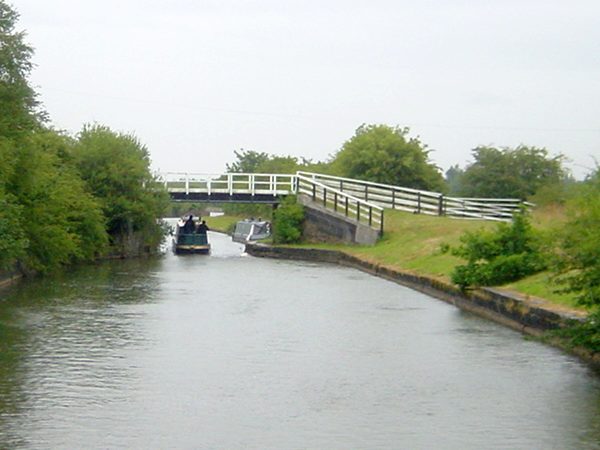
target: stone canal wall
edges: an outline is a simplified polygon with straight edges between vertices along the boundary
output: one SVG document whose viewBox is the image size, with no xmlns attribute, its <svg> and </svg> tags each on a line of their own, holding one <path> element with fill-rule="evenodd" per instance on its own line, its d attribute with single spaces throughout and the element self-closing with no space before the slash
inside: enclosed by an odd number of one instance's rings
<svg viewBox="0 0 600 450">
<path fill-rule="evenodd" d="M 563 327 L 574 321 L 580 321 L 585 318 L 585 314 L 560 309 L 560 307 L 553 308 L 546 302 L 528 297 L 521 294 L 492 288 L 482 288 L 463 292 L 452 284 L 432 278 L 401 271 L 381 265 L 368 262 L 340 251 L 304 248 L 275 247 L 261 244 L 248 244 L 245 251 L 253 256 L 332 263 L 355 268 L 409 287 L 452 304 L 462 309 L 492 320 L 527 334 L 538 336 L 545 331 Z"/>
<path fill-rule="evenodd" d="M 358 223 L 354 220 L 346 217 L 342 214 L 323 207 L 306 196 L 302 195 L 297 199 L 305 207 L 305 220 L 303 232 L 304 237 L 314 242 L 330 242 L 353 243 L 368 245 L 372 245 L 376 243 L 379 236 L 378 231 L 362 223 Z"/>
</svg>

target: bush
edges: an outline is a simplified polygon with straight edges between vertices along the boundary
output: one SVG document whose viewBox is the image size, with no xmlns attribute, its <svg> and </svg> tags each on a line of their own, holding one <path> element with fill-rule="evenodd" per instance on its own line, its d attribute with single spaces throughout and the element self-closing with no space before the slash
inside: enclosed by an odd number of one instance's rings
<svg viewBox="0 0 600 450">
<path fill-rule="evenodd" d="M 68 137 L 52 131 L 39 131 L 31 133 L 18 142 L 18 151 L 12 161 L 13 168 L 12 173 L 5 181 L 5 190 L 11 194 L 5 198 L 10 202 L 4 207 L 13 207 L 12 220 L 13 246 L 18 244 L 20 237 L 15 234 L 17 229 L 27 241 L 27 252 L 16 254 L 14 248 L 12 251 L 25 271 L 47 272 L 77 261 L 93 259 L 97 254 L 102 253 L 107 242 L 107 236 L 104 226 L 105 221 L 98 203 L 87 190 L 74 166 L 68 160 L 67 155 L 71 146 L 71 141 Z"/>
<path fill-rule="evenodd" d="M 467 264 L 457 266 L 451 275 L 452 281 L 463 289 L 469 286 L 486 285 L 498 285 L 517 280 L 545 269 L 546 265 L 541 248 L 541 239 L 532 229 L 524 210 L 515 215 L 511 225 L 500 223 L 494 231 L 481 230 L 473 233 L 467 233 L 460 238 L 462 244 L 458 247 L 449 249 L 453 255 L 458 256 L 467 260 Z"/>
<path fill-rule="evenodd" d="M 549 332 L 547 335 L 551 337 L 556 336 L 566 340 L 567 345 L 569 348 L 578 347 L 583 347 L 595 353 L 600 352 L 600 310 L 589 315 L 583 323 L 574 325 L 563 329 Z"/>
<path fill-rule="evenodd" d="M 133 135 L 114 132 L 108 127 L 97 125 L 87 125 L 79 135 L 72 154 L 80 174 L 90 192 L 98 202 L 106 219 L 106 227 L 112 243 L 119 245 L 124 239 L 131 240 L 134 234 L 143 241 L 140 246 L 155 249 L 163 240 L 163 228 L 156 218 L 162 216 L 169 202 L 168 193 L 161 187 L 157 187 L 156 178 L 151 172 L 149 153 L 145 146 Z"/>
<path fill-rule="evenodd" d="M 586 306 L 600 305 L 600 173 L 598 169 L 581 188 L 576 198 L 568 202 L 570 218 L 563 230 L 561 241 L 561 251 L 557 259 L 558 282 L 567 286 L 563 291 L 576 293 L 578 302 Z"/>
<path fill-rule="evenodd" d="M 12 202 L 11 196 L 5 195 L 0 189 L 0 270 L 12 268 L 16 261 L 24 256 L 29 243 L 21 227 L 23 207 Z"/>
<path fill-rule="evenodd" d="M 304 207 L 296 202 L 296 197 L 292 196 L 288 196 L 273 214 L 273 242 L 277 244 L 285 244 L 296 243 L 301 240 L 302 232 L 302 227 L 304 219 Z"/>
</svg>

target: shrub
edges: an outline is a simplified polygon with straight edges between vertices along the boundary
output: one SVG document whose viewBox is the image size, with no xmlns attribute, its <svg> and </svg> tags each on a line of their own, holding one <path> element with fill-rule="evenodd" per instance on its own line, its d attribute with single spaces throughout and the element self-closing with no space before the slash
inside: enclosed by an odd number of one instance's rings
<svg viewBox="0 0 600 450">
<path fill-rule="evenodd" d="M 600 309 L 590 314 L 583 323 L 573 325 L 566 328 L 549 332 L 547 336 L 551 337 L 556 336 L 566 340 L 567 346 L 571 348 L 576 347 L 583 347 L 593 352 L 600 352 Z"/>
<path fill-rule="evenodd" d="M 561 238 L 561 251 L 557 259 L 558 282 L 566 286 L 565 291 L 576 293 L 578 302 L 583 305 L 600 305 L 600 173 L 598 169 L 581 188 L 577 196 L 568 203 L 570 218 L 564 228 Z"/>
<path fill-rule="evenodd" d="M 283 244 L 296 243 L 301 240 L 302 232 L 302 227 L 304 219 L 304 207 L 296 202 L 296 197 L 292 196 L 288 196 L 273 214 L 273 242 L 277 244 Z"/>
<path fill-rule="evenodd" d="M 125 240 L 131 240 L 135 234 L 142 239 L 142 247 L 156 248 L 161 242 L 164 236 L 162 226 L 155 218 L 161 217 L 169 201 L 167 192 L 161 187 L 157 187 L 156 178 L 151 171 L 148 149 L 133 135 L 114 132 L 108 127 L 97 125 L 86 125 L 80 134 L 72 152 L 75 163 L 87 188 L 99 204 L 106 219 L 106 228 L 113 244 L 118 246 Z"/>
<path fill-rule="evenodd" d="M 467 260 L 467 264 L 457 266 L 451 275 L 451 280 L 462 288 L 475 285 L 498 285 L 517 280 L 545 269 L 546 265 L 541 248 L 541 239 L 532 229 L 525 211 L 521 211 L 513 217 L 512 224 L 500 223 L 494 231 L 481 230 L 473 233 L 467 233 L 460 238 L 462 244 L 455 248 L 450 249 L 451 253 Z"/>
</svg>

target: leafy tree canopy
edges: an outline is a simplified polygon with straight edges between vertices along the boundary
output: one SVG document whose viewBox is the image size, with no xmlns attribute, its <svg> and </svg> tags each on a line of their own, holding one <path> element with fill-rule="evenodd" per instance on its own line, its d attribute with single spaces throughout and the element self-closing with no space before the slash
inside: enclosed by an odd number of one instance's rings
<svg viewBox="0 0 600 450">
<path fill-rule="evenodd" d="M 445 179 L 448 189 L 448 193 L 453 196 L 460 195 L 461 184 L 461 179 L 464 174 L 464 170 L 460 168 L 458 164 L 452 166 L 446 171 L 445 175 Z"/>
<path fill-rule="evenodd" d="M 108 223 L 108 233 L 113 237 L 139 231 L 144 231 L 155 235 L 157 240 L 162 232 L 155 218 L 160 217 L 168 204 L 168 197 L 150 170 L 150 161 L 148 151 L 134 135 L 117 133 L 107 127 L 98 125 L 87 125 L 79 135 L 77 143 L 74 147 L 73 154 L 77 167 L 89 190 L 99 201 Z"/>
<path fill-rule="evenodd" d="M 237 160 L 231 164 L 226 164 L 226 168 L 227 172 L 244 173 L 258 173 L 261 165 L 270 159 L 270 155 L 264 152 L 258 152 L 251 150 L 244 150 L 243 148 L 238 151 L 234 151 Z"/>
<path fill-rule="evenodd" d="M 299 170 L 310 171 L 326 171 L 326 163 L 314 163 L 312 160 L 301 157 L 273 155 L 267 153 L 241 149 L 240 151 L 234 151 L 237 160 L 231 164 L 226 164 L 226 169 L 228 172 L 241 173 L 255 173 L 292 174 Z"/>
<path fill-rule="evenodd" d="M 521 145 L 513 149 L 511 148 L 479 147 L 473 150 L 474 162 L 468 166 L 456 182 L 460 185 L 457 190 L 460 195 L 470 197 L 501 198 L 515 198 L 526 199 L 536 193 L 542 186 L 559 183 L 567 177 L 567 172 L 562 166 L 564 155 L 550 157 L 546 149 Z"/>
<path fill-rule="evenodd" d="M 28 246 L 27 255 L 17 255 L 25 268 L 40 271 L 48 271 L 77 260 L 90 259 L 102 252 L 107 242 L 107 237 L 104 227 L 104 218 L 97 202 L 87 190 L 73 165 L 67 164 L 63 158 L 68 152 L 73 143 L 72 139 L 51 130 L 35 132 L 20 140 L 13 162 L 14 170 L 5 185 L 13 200 L 12 206 L 18 214 L 19 221 L 18 228 L 27 239 Z"/>
<path fill-rule="evenodd" d="M 579 188 L 578 194 L 567 202 L 570 217 L 562 232 L 561 251 L 558 256 L 558 281 L 566 285 L 566 291 L 576 293 L 580 303 L 587 306 L 600 305 L 600 169 L 597 168 L 594 174 L 587 179 Z"/>
<path fill-rule="evenodd" d="M 0 0 L 0 137 L 13 137 L 25 133 L 39 125 L 45 118 L 45 113 L 38 110 L 39 103 L 36 99 L 37 95 L 29 85 L 27 79 L 33 66 L 31 59 L 34 50 L 24 42 L 25 33 L 15 31 L 18 13 L 7 4 L 4 0 Z"/>
<path fill-rule="evenodd" d="M 16 261 L 24 257 L 29 243 L 21 226 L 23 215 L 23 208 L 15 200 L 14 196 L 6 193 L 4 189 L 0 188 L 0 269 L 10 269 Z"/>
<path fill-rule="evenodd" d="M 331 163 L 334 173 L 341 176 L 419 189 L 441 191 L 445 188 L 443 179 L 437 167 L 429 161 L 429 149 L 417 138 L 408 137 L 409 129 L 384 125 L 367 125 L 363 124 L 356 131 L 355 135 L 345 143 L 341 149 L 334 157 Z"/>
</svg>

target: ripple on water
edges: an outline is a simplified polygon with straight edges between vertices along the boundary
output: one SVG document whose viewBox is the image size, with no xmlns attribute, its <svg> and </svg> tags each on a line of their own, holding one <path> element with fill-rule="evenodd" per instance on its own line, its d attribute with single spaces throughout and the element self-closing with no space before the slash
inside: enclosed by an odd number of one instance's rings
<svg viewBox="0 0 600 450">
<path fill-rule="evenodd" d="M 169 253 L 156 261 L 116 262 L 70 273 L 59 279 L 17 288 L 0 306 L 2 340 L 0 358 L 0 448 L 241 448 L 246 449 L 345 448 L 544 449 L 600 449 L 600 383 L 597 375 L 572 357 L 406 288 L 344 267 L 242 257 L 243 247 L 212 234 L 213 256 L 181 258 Z"/>
</svg>

